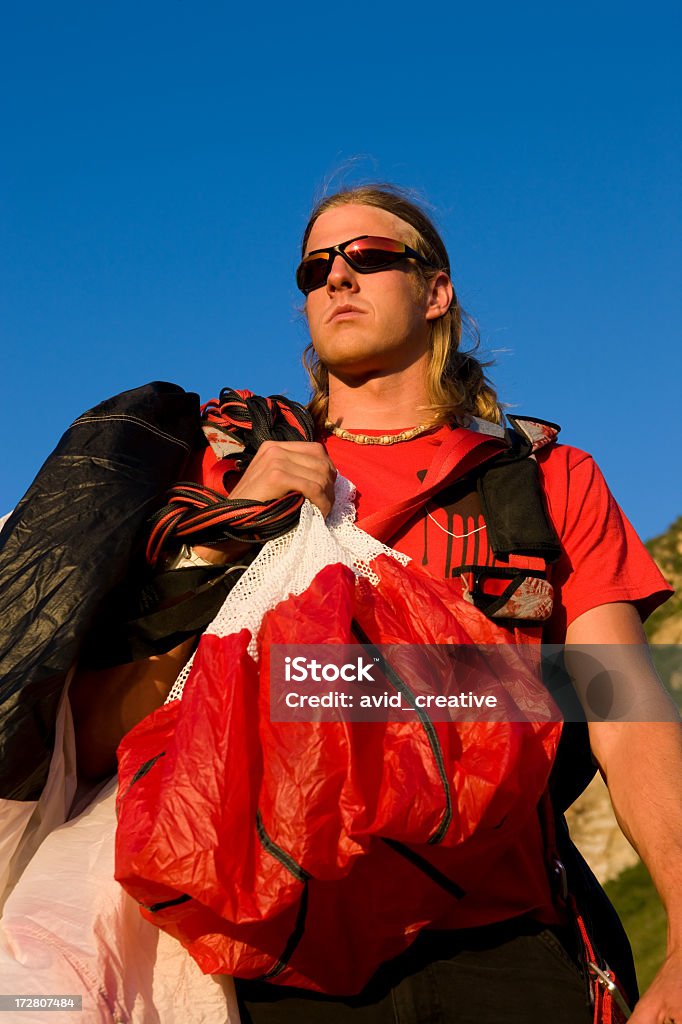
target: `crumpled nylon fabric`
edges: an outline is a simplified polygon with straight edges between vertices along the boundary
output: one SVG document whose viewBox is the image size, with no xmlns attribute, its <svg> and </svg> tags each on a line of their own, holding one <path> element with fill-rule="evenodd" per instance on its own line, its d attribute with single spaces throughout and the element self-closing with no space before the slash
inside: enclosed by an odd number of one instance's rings
<svg viewBox="0 0 682 1024">
<path fill-rule="evenodd" d="M 55 722 L 67 672 L 78 657 L 84 639 L 106 597 L 127 577 L 139 532 L 169 486 L 175 482 L 198 434 L 199 397 L 171 384 L 155 382 L 110 398 L 84 413 L 68 429 L 7 521 L 0 535 L 0 761 L 0 800 L 37 801 L 47 780 L 54 742 Z"/>
<path fill-rule="evenodd" d="M 115 786 L 109 784 L 82 815 L 51 833 L 29 865 L 7 903 L 0 928 L 0 973 L 4 991 L 43 997 L 56 994 L 82 995 L 82 1011 L 63 1010 L 55 1018 L 66 1024 L 201 1024 L 240 1024 L 231 978 L 207 978 L 174 940 L 142 920 L 134 903 L 113 880 Z M 43 1024 L 51 1019 L 43 1008 L 32 1013 L 23 1009 L 7 1019 Z"/>
<path fill-rule="evenodd" d="M 424 927 L 437 924 L 458 899 L 395 848 L 402 843 L 466 893 L 485 883 L 485 875 L 533 814 L 547 782 L 561 727 L 554 721 L 434 722 L 452 803 L 452 814 L 442 837 L 446 797 L 431 746 L 421 722 L 273 722 L 270 716 L 269 649 L 277 643 L 358 643 L 351 629 L 355 619 L 373 643 L 436 644 L 499 642 L 498 628 L 464 600 L 455 585 L 431 578 L 382 554 L 372 563 L 378 586 L 339 563 L 323 567 L 303 593 L 287 598 L 264 616 L 254 657 L 249 653 L 250 631 L 202 637 L 182 698 L 159 709 L 127 735 L 120 746 L 116 877 L 143 908 L 143 915 L 178 939 L 207 973 L 221 972 L 338 994 L 357 993 L 381 963 L 403 951 Z M 486 679 L 486 691 L 533 713 L 548 705 L 543 686 L 518 664 L 511 679 Z"/>
</svg>

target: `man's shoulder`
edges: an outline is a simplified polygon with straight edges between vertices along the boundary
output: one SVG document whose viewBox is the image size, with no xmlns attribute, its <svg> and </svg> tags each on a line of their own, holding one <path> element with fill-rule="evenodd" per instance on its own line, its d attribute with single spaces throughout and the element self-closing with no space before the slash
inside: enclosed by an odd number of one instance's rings
<svg viewBox="0 0 682 1024">
<path fill-rule="evenodd" d="M 580 467 L 588 468 L 596 467 L 595 459 L 590 453 L 573 445 L 558 442 L 539 450 L 535 455 L 543 477 L 553 478 L 559 475 L 566 475 L 576 471 Z"/>
</svg>

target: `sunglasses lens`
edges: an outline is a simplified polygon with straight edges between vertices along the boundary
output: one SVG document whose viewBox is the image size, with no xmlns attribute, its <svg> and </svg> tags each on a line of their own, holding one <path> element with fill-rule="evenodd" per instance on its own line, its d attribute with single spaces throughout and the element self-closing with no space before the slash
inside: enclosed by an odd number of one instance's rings
<svg viewBox="0 0 682 1024">
<path fill-rule="evenodd" d="M 345 252 L 351 261 L 358 269 L 370 271 L 386 268 L 405 258 L 405 248 L 402 243 L 390 239 L 379 237 L 367 237 L 354 242 L 346 248 Z"/>
<path fill-rule="evenodd" d="M 347 261 L 358 271 L 369 273 L 391 267 L 406 258 L 406 247 L 404 243 L 389 238 L 374 236 L 368 236 L 348 243 L 344 243 L 340 246 Z M 333 251 L 322 251 L 309 255 L 299 266 L 296 276 L 298 287 L 305 295 L 325 284 L 333 262 Z"/>
<path fill-rule="evenodd" d="M 299 289 L 305 294 L 323 285 L 326 281 L 329 258 L 329 253 L 320 253 L 303 261 L 298 268 L 296 278 Z"/>
</svg>

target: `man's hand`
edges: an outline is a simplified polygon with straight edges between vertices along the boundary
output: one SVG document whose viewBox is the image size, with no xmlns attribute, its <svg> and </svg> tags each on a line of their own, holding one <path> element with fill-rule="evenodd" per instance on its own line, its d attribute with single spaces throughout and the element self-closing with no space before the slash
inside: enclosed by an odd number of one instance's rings
<svg viewBox="0 0 682 1024">
<path fill-rule="evenodd" d="M 630 1024 L 680 1024 L 682 1020 L 682 951 L 676 951 L 669 954 L 646 992 L 639 1001 L 630 1019 Z"/>
<path fill-rule="evenodd" d="M 230 498 L 246 498 L 258 501 L 267 501 L 279 498 L 293 491 L 301 494 L 319 508 L 325 518 L 330 511 L 334 500 L 334 483 L 336 471 L 323 446 L 315 442 L 286 442 L 266 441 L 261 445 L 252 461 L 230 494 Z"/>
<path fill-rule="evenodd" d="M 230 493 L 229 497 L 264 502 L 277 499 L 291 492 L 299 492 L 319 509 L 325 518 L 331 510 L 334 499 L 334 483 L 337 473 L 323 446 L 315 442 L 286 442 L 266 441 L 261 445 L 253 459 Z M 217 563 L 232 562 L 251 547 L 232 540 L 220 545 L 193 545 L 193 549 L 199 557 Z"/>
</svg>

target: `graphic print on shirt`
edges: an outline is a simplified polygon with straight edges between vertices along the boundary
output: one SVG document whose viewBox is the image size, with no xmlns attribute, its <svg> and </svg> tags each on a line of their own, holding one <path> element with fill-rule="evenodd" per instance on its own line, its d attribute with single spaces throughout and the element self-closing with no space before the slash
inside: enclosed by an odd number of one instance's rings
<svg viewBox="0 0 682 1024">
<path fill-rule="evenodd" d="M 493 565 L 495 560 L 487 540 L 487 533 L 475 484 L 469 479 L 463 479 L 445 488 L 432 498 L 420 512 L 423 522 L 423 547 L 421 563 L 435 575 L 441 575 L 446 579 L 459 575 L 459 568 L 464 565 Z M 427 469 L 417 471 L 418 479 L 423 482 Z"/>
</svg>

